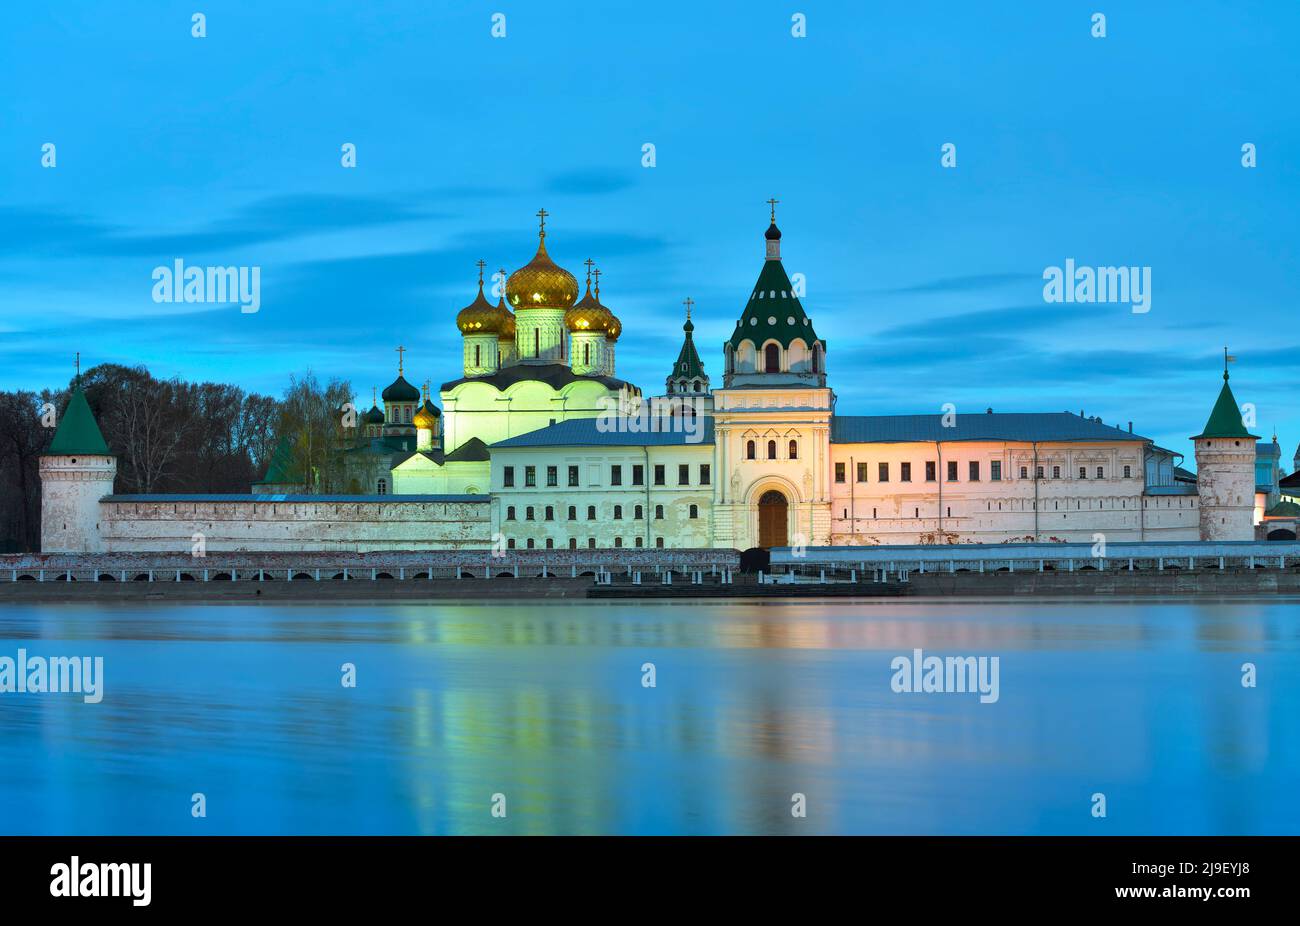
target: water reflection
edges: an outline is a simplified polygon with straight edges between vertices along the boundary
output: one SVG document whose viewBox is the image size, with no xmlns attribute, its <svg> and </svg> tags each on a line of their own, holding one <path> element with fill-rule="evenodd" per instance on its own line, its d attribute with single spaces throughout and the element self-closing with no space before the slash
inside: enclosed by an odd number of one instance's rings
<svg viewBox="0 0 1300 926">
<path fill-rule="evenodd" d="M 854 833 L 997 833 L 1288 832 L 1300 828 L 1300 804 L 1291 785 L 1297 771 L 1298 629 L 1295 603 L 1274 599 L 1230 602 L 850 601 L 744 604 L 565 602 L 353 606 L 21 606 L 0 611 L 0 654 L 104 655 L 104 703 L 88 706 L 72 696 L 0 694 L 0 831 L 25 833 Z M 893 694 L 889 660 L 918 647 L 935 654 L 999 655 L 1002 699 L 988 705 L 969 695 Z M 1107 792 L 1110 818 L 1091 819 L 1088 797 Z M 1259 687 L 1242 688 L 1240 666 L 1248 660 L 1258 666 Z M 189 817 L 193 792 L 208 796 L 208 818 Z M 357 688 L 340 685 L 342 663 L 356 665 Z M 790 815 L 795 793 L 807 798 L 807 818 Z M 493 794 L 505 794 L 507 817 L 492 817 Z M 657 687 L 642 687 L 644 663 L 656 666 Z"/>
</svg>

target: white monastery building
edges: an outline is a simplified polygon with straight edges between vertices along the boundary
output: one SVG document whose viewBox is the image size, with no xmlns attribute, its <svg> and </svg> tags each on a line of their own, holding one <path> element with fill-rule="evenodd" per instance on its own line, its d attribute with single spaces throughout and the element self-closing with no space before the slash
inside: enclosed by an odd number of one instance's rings
<svg viewBox="0 0 1300 926">
<path fill-rule="evenodd" d="M 396 379 L 339 445 L 354 491 L 336 496 L 314 493 L 294 472 L 287 452 L 277 452 L 265 479 L 247 495 L 118 495 L 112 489 L 116 466 L 82 391 L 76 388 L 41 467 L 43 552 L 134 552 L 187 550 L 199 534 L 210 551 L 677 548 L 1045 542 L 1061 541 L 1252 540 L 1261 517 L 1256 488 L 1256 440 L 1246 429 L 1226 376 L 1205 429 L 1195 438 L 1196 475 L 1174 466 L 1178 455 L 1127 429 L 1068 412 L 857 416 L 837 414 L 830 352 L 781 264 L 782 236 L 773 209 L 761 269 L 721 355 L 721 387 L 712 384 L 696 349 L 688 299 L 683 344 L 660 395 L 650 398 L 616 376 L 616 348 L 623 326 L 601 297 L 600 272 L 588 260 L 585 285 L 548 256 L 544 210 L 536 255 L 508 278 L 496 305 L 485 296 L 481 261 L 477 296 L 455 318 L 462 341 L 461 375 L 441 385 L 441 408 L 404 378 L 402 361 Z"/>
</svg>

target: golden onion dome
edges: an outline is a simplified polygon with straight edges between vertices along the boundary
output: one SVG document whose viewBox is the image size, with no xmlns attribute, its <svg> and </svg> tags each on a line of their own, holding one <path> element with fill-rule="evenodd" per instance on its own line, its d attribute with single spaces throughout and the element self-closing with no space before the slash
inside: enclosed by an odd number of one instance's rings
<svg viewBox="0 0 1300 926">
<path fill-rule="evenodd" d="M 499 334 L 504 326 L 510 314 L 502 305 L 493 306 L 484 296 L 482 279 L 480 279 L 478 293 L 474 301 L 457 314 L 457 326 L 463 335 L 478 334 Z"/>
<path fill-rule="evenodd" d="M 545 234 L 544 229 L 539 234 L 539 245 L 536 255 L 528 264 L 512 273 L 507 281 L 505 294 L 507 303 L 515 311 L 530 308 L 569 309 L 577 298 L 577 280 L 572 274 L 555 264 L 548 255 L 545 246 Z"/>
<path fill-rule="evenodd" d="M 413 416 L 412 423 L 418 429 L 436 430 L 440 413 L 426 397 L 423 403 Z"/>
<path fill-rule="evenodd" d="M 585 331 L 602 332 L 608 333 L 611 325 L 616 321 L 611 313 L 596 300 L 589 287 L 582 300 L 565 312 L 564 323 L 569 332 L 577 333 Z"/>
</svg>

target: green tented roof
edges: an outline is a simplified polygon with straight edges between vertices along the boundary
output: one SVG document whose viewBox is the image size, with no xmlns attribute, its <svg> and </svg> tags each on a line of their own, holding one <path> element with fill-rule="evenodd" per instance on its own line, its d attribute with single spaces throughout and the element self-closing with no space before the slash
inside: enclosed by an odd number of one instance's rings
<svg viewBox="0 0 1300 926">
<path fill-rule="evenodd" d="M 674 380 L 685 378 L 694 379 L 698 378 L 702 379 L 706 376 L 702 362 L 693 343 L 693 334 L 694 326 L 688 319 L 683 328 L 685 335 L 685 340 L 668 380 Z"/>
<path fill-rule="evenodd" d="M 1251 434 L 1243 424 L 1241 411 L 1229 385 L 1226 372 L 1223 386 L 1203 431 L 1191 439 L 1212 438 L 1240 438 L 1258 440 L 1258 435 Z"/>
<path fill-rule="evenodd" d="M 818 338 L 779 259 L 766 260 L 739 322 L 730 340 L 731 347 L 736 348 L 744 340 L 751 340 L 758 349 L 769 339 L 775 339 L 786 349 L 796 339 L 802 339 L 809 348 Z"/>
<path fill-rule="evenodd" d="M 74 390 L 67 407 L 59 421 L 54 437 L 47 452 L 51 455 L 112 455 L 100 431 L 84 394 L 78 385 Z"/>
<path fill-rule="evenodd" d="M 292 439 L 288 435 L 282 435 L 270 459 L 265 477 L 256 484 L 286 484 L 299 485 L 305 482 L 301 477 L 293 475 Z"/>
</svg>

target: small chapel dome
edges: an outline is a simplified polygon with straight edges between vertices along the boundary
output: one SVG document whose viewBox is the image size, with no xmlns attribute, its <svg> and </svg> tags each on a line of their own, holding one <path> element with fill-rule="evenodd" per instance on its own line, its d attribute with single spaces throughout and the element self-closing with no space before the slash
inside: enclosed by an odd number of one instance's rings
<svg viewBox="0 0 1300 926">
<path fill-rule="evenodd" d="M 440 411 L 426 397 L 423 403 L 412 418 L 413 425 L 418 429 L 424 429 L 435 430 L 440 416 Z"/>
</svg>

